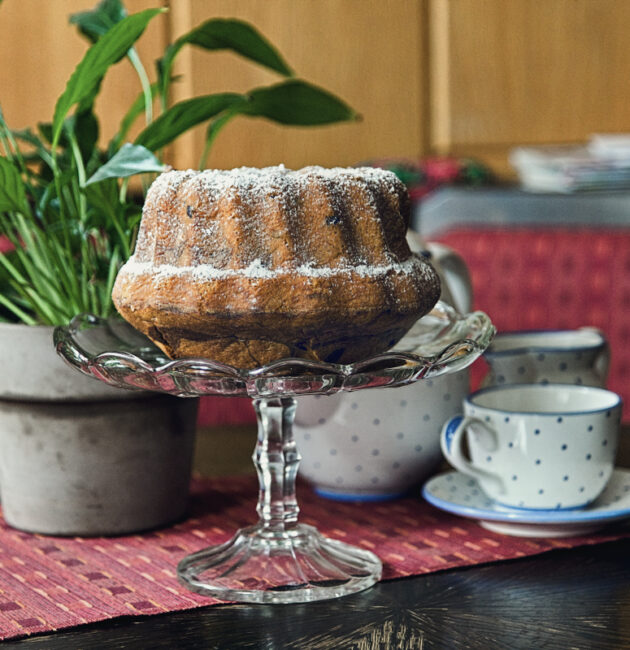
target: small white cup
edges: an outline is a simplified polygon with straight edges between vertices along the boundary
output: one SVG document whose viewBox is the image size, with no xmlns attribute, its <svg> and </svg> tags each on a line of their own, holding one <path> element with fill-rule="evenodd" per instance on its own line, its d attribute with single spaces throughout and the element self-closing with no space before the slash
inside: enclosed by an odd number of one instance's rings
<svg viewBox="0 0 630 650">
<path fill-rule="evenodd" d="M 484 381 L 485 386 L 509 384 L 540 383 L 544 384 L 555 383 L 605 387 L 609 366 L 610 356 L 608 343 L 602 332 L 594 327 L 584 327 L 573 330 L 545 330 L 499 333 L 484 354 L 484 358 L 490 366 L 490 373 Z"/>
<path fill-rule="evenodd" d="M 565 509 L 582 507 L 593 501 L 603 490 L 613 471 L 621 412 L 621 398 L 616 394 L 600 388 L 559 384 L 541 385 L 514 385 L 486 388 L 468 396 L 463 403 L 464 415 L 455 416 L 446 422 L 441 431 L 441 448 L 448 462 L 458 470 L 477 479 L 482 490 L 500 505 L 529 509 Z M 467 442 L 468 457 L 463 448 Z"/>
</svg>

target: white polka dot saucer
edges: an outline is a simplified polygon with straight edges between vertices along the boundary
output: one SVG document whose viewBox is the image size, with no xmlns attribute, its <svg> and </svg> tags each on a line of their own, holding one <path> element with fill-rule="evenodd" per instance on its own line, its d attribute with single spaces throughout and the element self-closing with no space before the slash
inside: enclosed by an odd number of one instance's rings
<svg viewBox="0 0 630 650">
<path fill-rule="evenodd" d="M 433 477 L 423 486 L 422 496 L 435 507 L 457 515 L 478 520 L 480 525 L 490 530 L 504 534 L 525 537 L 567 537 L 590 533 L 612 522 L 630 518 L 630 470 L 616 468 L 605 489 L 596 501 L 583 508 L 564 510 L 524 510 L 502 506 L 487 497 L 480 488 L 476 480 L 457 471 L 450 471 Z"/>
</svg>

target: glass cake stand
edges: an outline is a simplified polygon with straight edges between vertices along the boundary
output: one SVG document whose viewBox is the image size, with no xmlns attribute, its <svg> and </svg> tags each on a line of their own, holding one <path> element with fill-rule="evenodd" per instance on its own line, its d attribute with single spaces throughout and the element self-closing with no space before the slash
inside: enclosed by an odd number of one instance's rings
<svg viewBox="0 0 630 650">
<path fill-rule="evenodd" d="M 264 603 L 297 603 L 333 598 L 363 590 L 379 580 L 383 568 L 378 557 L 371 552 L 322 536 L 314 527 L 299 523 L 295 483 L 300 458 L 292 432 L 297 396 L 405 385 L 423 379 L 457 371 L 470 365 L 488 346 L 496 330 L 483 312 L 460 315 L 440 301 L 429 315 L 419 319 L 407 336 L 391 351 L 354 364 L 343 365 L 288 358 L 250 371 L 203 359 L 169 360 L 158 348 L 124 321 L 114 319 L 104 320 L 91 315 L 78 315 L 68 326 L 55 328 L 54 339 L 58 354 L 81 372 L 117 387 L 158 391 L 184 397 L 211 395 L 252 397 L 257 417 L 258 433 L 253 459 L 259 477 L 258 524 L 239 530 L 229 542 L 191 554 L 178 564 L 178 579 L 191 590 L 223 600 Z"/>
</svg>

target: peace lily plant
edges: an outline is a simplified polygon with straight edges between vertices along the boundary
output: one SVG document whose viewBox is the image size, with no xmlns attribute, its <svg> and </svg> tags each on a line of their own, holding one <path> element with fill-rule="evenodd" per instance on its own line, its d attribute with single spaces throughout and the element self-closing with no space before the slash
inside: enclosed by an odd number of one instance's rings
<svg viewBox="0 0 630 650">
<path fill-rule="evenodd" d="M 131 255 L 143 201 L 129 191 L 129 177 L 164 171 L 160 150 L 189 129 L 206 122 L 205 150 L 199 167 L 204 167 L 212 144 L 224 125 L 237 116 L 265 118 L 284 125 L 319 125 L 355 119 L 357 114 L 339 98 L 298 78 L 279 53 L 254 27 L 240 20 L 212 18 L 170 43 L 157 63 L 157 80 L 152 84 L 134 46 L 150 22 L 164 9 L 149 9 L 129 16 L 121 0 L 104 0 L 92 10 L 73 15 L 70 20 L 91 43 L 57 100 L 51 122 L 22 130 L 12 130 L 0 112 L 0 232 L 10 243 L 11 250 L 0 255 L 0 321 L 48 325 L 66 324 L 77 313 L 89 312 L 104 317 L 112 314 L 111 289 L 120 265 Z M 179 52 L 189 45 L 209 51 L 229 50 L 280 75 L 280 82 L 243 93 L 223 92 L 199 96 L 171 105 L 168 97 L 173 78 L 173 65 Z M 100 144 L 98 119 L 93 106 L 108 68 L 126 58 L 138 73 L 140 93 L 121 120 L 116 134 L 106 146 Z M 128 141 L 131 126 L 143 118 L 143 127 L 132 143 Z"/>
</svg>

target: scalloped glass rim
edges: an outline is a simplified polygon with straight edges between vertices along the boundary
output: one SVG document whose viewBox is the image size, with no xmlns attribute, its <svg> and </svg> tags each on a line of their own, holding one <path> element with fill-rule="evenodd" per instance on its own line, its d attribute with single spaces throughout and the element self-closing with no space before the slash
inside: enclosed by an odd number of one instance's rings
<svg viewBox="0 0 630 650">
<path fill-rule="evenodd" d="M 292 358 L 279 360 L 258 368 L 247 370 L 208 360 L 197 358 L 170 360 L 146 337 L 118 318 L 103 319 L 90 314 L 79 314 L 66 326 L 57 327 L 54 332 L 54 341 L 57 352 L 69 363 L 83 373 L 117 387 L 157 391 L 187 397 L 210 395 L 264 397 L 310 394 L 331 394 L 341 390 L 350 391 L 372 387 L 397 386 L 463 369 L 480 356 L 489 345 L 496 331 L 487 315 L 479 311 L 461 315 L 444 302 L 439 302 L 430 313 L 417 321 L 408 334 L 390 351 L 356 363 L 344 365 Z"/>
</svg>

